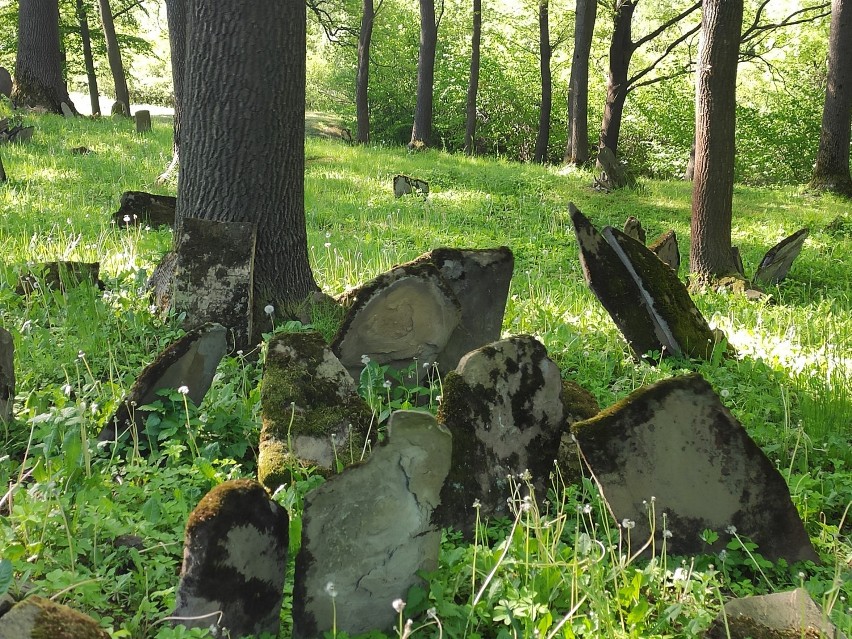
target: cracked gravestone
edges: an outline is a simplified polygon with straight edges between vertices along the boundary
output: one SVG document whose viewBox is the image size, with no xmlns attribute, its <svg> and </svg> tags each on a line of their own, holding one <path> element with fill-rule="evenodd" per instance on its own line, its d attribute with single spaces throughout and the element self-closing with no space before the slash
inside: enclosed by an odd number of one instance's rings
<svg viewBox="0 0 852 639">
<path fill-rule="evenodd" d="M 637 241 L 612 227 L 606 227 L 599 233 L 590 221 L 570 202 L 569 208 L 580 250 L 580 258 L 585 278 L 592 291 L 608 312 L 638 359 L 649 354 L 653 359 L 670 355 L 707 359 L 711 356 L 717 339 L 674 271 L 661 262 L 656 255 Z"/>
<path fill-rule="evenodd" d="M 452 437 L 428 412 L 398 411 L 393 414 L 389 423 L 386 442 L 375 449 L 368 462 L 346 469 L 306 495 L 302 528 L 302 546 L 297 557 L 293 598 L 293 638 L 315 638 L 333 629 L 354 635 L 372 630 L 390 631 L 399 617 L 392 605 L 397 598 L 406 598 L 411 587 L 424 584 L 419 572 L 436 570 L 442 530 L 431 521 L 450 464 Z"/>
<path fill-rule="evenodd" d="M 191 331 L 171 344 L 149 365 L 142 371 L 112 417 L 108 421 L 98 437 L 98 441 L 112 441 L 124 434 L 132 425 L 142 432 L 148 412 L 139 408 L 160 399 L 158 392 L 164 389 L 178 389 L 186 386 L 186 396 L 196 405 L 200 404 L 210 387 L 218 365 L 227 350 L 227 330 L 219 324 L 209 323 Z"/>
<path fill-rule="evenodd" d="M 686 555 L 722 551 L 735 533 L 758 543 L 758 552 L 772 561 L 783 557 L 790 562 L 804 560 L 819 561 L 793 503 L 783 477 L 719 399 L 708 383 L 697 374 L 668 379 L 641 389 L 591 419 L 573 424 L 572 431 L 583 457 L 617 521 L 628 520 L 636 525 L 629 532 L 633 550 L 650 540 L 649 516 L 655 517 L 655 544 L 662 544 L 664 529 L 671 532 L 666 542 L 669 553 Z M 708 548 L 700 536 L 708 528 L 720 534 L 717 542 Z"/>
<path fill-rule="evenodd" d="M 176 252 L 177 256 L 172 303 L 176 312 L 185 313 L 184 326 L 190 328 L 209 322 L 216 322 L 228 328 L 233 338 L 235 350 L 247 348 L 253 332 L 253 292 L 255 247 L 257 227 L 255 223 L 231 222 L 220 222 L 188 217 L 183 219 Z"/>
<path fill-rule="evenodd" d="M 358 394 L 355 382 L 326 344 L 320 334 L 315 332 L 277 334 L 270 341 L 264 368 L 261 394 L 262 420 L 258 466 L 259 481 L 272 491 L 291 480 L 290 471 L 296 465 L 315 467 L 321 474 L 330 475 L 362 459 L 369 450 L 369 440 L 375 440 L 375 432 L 370 432 L 372 414 L 368 406 Z"/>
<path fill-rule="evenodd" d="M 755 282 L 762 284 L 777 284 L 785 278 L 789 271 L 793 262 L 798 256 L 809 233 L 809 228 L 803 228 L 772 247 L 765 255 L 759 265 L 753 278 Z"/>
<path fill-rule="evenodd" d="M 134 115 L 136 133 L 140 134 L 150 132 L 152 129 L 151 115 L 149 110 L 137 110 Z"/>
<path fill-rule="evenodd" d="M 113 221 L 120 227 L 136 226 L 143 224 L 147 224 L 153 227 L 168 226 L 174 226 L 175 220 L 176 200 L 174 196 L 157 195 L 139 191 L 127 191 L 120 196 L 120 207 L 112 216 Z"/>
<path fill-rule="evenodd" d="M 84 282 L 88 282 L 103 290 L 104 284 L 99 278 L 100 262 L 53 261 L 35 265 L 29 273 L 24 274 L 19 278 L 16 293 L 20 295 L 29 295 L 38 289 L 47 290 L 58 289 L 63 292 L 68 288 L 77 286 Z"/>
<path fill-rule="evenodd" d="M 96 620 L 69 607 L 35 595 L 31 595 L 13 606 L 9 611 L 0 618 L 0 639 L 40 639 L 48 637 L 58 639 L 109 639 L 109 635 Z"/>
<path fill-rule="evenodd" d="M 661 261 L 671 267 L 674 272 L 678 273 L 681 259 L 675 231 L 670 230 L 659 237 L 651 243 L 648 247 Z"/>
<path fill-rule="evenodd" d="M 14 341 L 12 335 L 6 330 L 0 327 L 0 424 L 7 424 L 12 420 L 15 391 L 14 350 Z"/>
<path fill-rule="evenodd" d="M 241 479 L 228 481 L 217 486 L 202 499 L 190 515 L 186 529 L 183 562 L 173 623 L 188 627 L 215 628 L 215 637 L 240 637 L 265 633 L 278 636 L 289 540 L 289 520 L 286 510 L 271 499 L 260 484 L 251 480 Z"/>
</svg>

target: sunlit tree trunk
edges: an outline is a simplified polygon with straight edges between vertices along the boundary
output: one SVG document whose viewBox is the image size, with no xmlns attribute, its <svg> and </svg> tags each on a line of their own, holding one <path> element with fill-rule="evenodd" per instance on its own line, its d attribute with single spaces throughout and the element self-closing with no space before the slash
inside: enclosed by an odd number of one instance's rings
<svg viewBox="0 0 852 639">
<path fill-rule="evenodd" d="M 370 135 L 369 102 L 368 96 L 370 52 L 372 34 L 375 16 L 374 0 L 362 0 L 362 14 L 358 45 L 358 53 L 356 77 L 356 112 L 357 130 L 356 141 L 361 144 L 368 144 Z"/>
<path fill-rule="evenodd" d="M 91 45 L 91 40 L 90 33 L 84 0 L 76 0 L 76 12 L 79 24 L 88 84 L 90 99 L 91 113 L 94 115 L 100 115 L 99 94 Z"/>
<path fill-rule="evenodd" d="M 599 141 L 599 147 L 607 147 L 615 153 L 617 148 L 622 118 L 628 87 L 628 74 L 630 62 L 635 49 L 632 39 L 632 22 L 637 0 L 625 0 L 617 4 L 609 53 L 609 63 L 606 86 L 606 97 Z"/>
<path fill-rule="evenodd" d="M 588 116 L 588 93 L 589 61 L 597 8 L 597 0 L 577 0 L 575 25 L 574 48 L 569 85 L 568 114 L 568 134 L 564 162 L 570 164 L 581 165 L 589 160 Z"/>
<path fill-rule="evenodd" d="M 409 147 L 415 147 L 430 144 L 432 135 L 434 73 L 438 26 L 436 20 L 435 5 L 434 0 L 420 0 L 420 42 L 418 59 L 416 104 L 411 139 Z"/>
<path fill-rule="evenodd" d="M 184 94 L 184 82 L 186 58 L 187 32 L 187 16 L 189 0 L 166 0 L 167 18 L 168 24 L 174 99 L 173 132 L 173 150 L 172 159 L 168 167 L 158 178 L 158 182 L 166 182 L 178 169 Z"/>
<path fill-rule="evenodd" d="M 540 0 L 538 8 L 541 91 L 541 101 L 538 130 L 534 154 L 534 162 L 541 163 L 546 162 L 550 133 L 550 119 L 552 108 L 552 78 L 550 65 L 552 54 L 552 49 L 550 39 L 548 0 Z"/>
<path fill-rule="evenodd" d="M 106 43 L 109 63 L 115 87 L 115 93 L 116 101 L 122 104 L 125 115 L 130 115 L 130 101 L 126 78 L 119 45 L 116 34 L 109 0 L 99 0 L 99 5 Z"/>
<path fill-rule="evenodd" d="M 481 0 L 473 0 L 472 32 L 471 43 L 472 47 L 469 80 L 466 101 L 465 153 L 472 156 L 475 152 L 475 138 L 477 114 L 477 98 L 479 83 L 481 51 Z"/>
</svg>

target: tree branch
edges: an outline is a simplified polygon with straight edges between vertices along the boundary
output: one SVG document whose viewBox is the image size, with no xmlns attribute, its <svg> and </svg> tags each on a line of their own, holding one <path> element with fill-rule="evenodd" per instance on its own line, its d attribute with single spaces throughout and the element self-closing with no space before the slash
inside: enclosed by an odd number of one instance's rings
<svg viewBox="0 0 852 639">
<path fill-rule="evenodd" d="M 112 15 L 113 20 L 114 20 L 134 7 L 142 4 L 143 0 L 138 0 L 125 7 Z"/>
<path fill-rule="evenodd" d="M 662 24 L 656 29 L 633 43 L 633 48 L 635 50 L 659 36 L 666 30 L 675 24 L 679 22 L 697 10 L 702 5 L 702 1 L 699 0 L 678 15 L 668 20 Z"/>
<path fill-rule="evenodd" d="M 657 67 L 660 62 L 673 52 L 676 47 L 684 41 L 699 31 L 701 25 L 699 23 L 670 43 L 660 56 L 649 65 L 627 80 L 626 85 L 626 91 L 629 92 L 634 84 L 643 77 L 647 75 L 652 70 Z M 642 83 L 636 86 L 646 86 L 659 80 L 653 80 Z M 668 77 L 663 77 L 663 79 L 668 79 Z M 682 75 L 681 72 L 676 75 Z"/>
<path fill-rule="evenodd" d="M 820 18 L 830 15 L 830 3 L 826 2 L 797 10 L 790 14 L 780 22 L 761 25 L 758 24 L 760 14 L 763 8 L 769 0 L 764 0 L 753 23 L 741 36 L 741 42 L 746 43 L 754 39 L 763 32 L 810 22 Z M 819 13 L 795 19 L 796 17 L 812 11 L 815 11 Z"/>
</svg>

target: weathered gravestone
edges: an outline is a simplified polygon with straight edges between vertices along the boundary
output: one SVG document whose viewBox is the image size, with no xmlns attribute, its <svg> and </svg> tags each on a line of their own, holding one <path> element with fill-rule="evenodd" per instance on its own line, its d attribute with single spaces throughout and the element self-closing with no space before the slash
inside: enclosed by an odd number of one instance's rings
<svg viewBox="0 0 852 639">
<path fill-rule="evenodd" d="M 7 98 L 11 98 L 11 94 L 13 85 L 12 78 L 10 73 L 5 67 L 0 67 L 0 95 L 4 96 Z"/>
<path fill-rule="evenodd" d="M 664 263 L 671 267 L 674 272 L 678 273 L 681 259 L 675 231 L 670 230 L 659 237 L 650 244 L 648 248 Z"/>
<path fill-rule="evenodd" d="M 190 516 L 186 528 L 183 564 L 176 597 L 177 603 L 173 622 L 188 627 L 215 628 L 214 636 L 221 637 L 255 636 L 265 632 L 278 636 L 289 540 L 289 520 L 286 510 L 273 501 L 259 483 L 243 479 L 224 482 L 213 489 L 201 500 Z"/>
<path fill-rule="evenodd" d="M 758 552 L 769 559 L 806 560 L 819 561 L 796 510 L 783 477 L 719 399 L 707 382 L 696 374 L 665 380 L 637 391 L 591 419 L 573 425 L 572 430 L 583 457 L 617 521 L 630 520 L 636 526 L 629 532 L 634 550 L 650 539 L 648 504 L 652 504 L 657 545 L 662 542 L 665 529 L 671 532 L 666 545 L 672 554 L 695 554 L 709 551 L 700 535 L 706 528 L 719 532 L 719 540 L 709 548 L 710 552 L 723 550 L 735 532 L 758 543 Z"/>
<path fill-rule="evenodd" d="M 596 162 L 596 168 L 601 171 L 600 177 L 596 179 L 596 185 L 604 190 L 609 191 L 629 186 L 633 186 L 635 181 L 628 173 L 625 166 L 618 161 L 613 151 L 607 147 L 600 147 Z"/>
<path fill-rule="evenodd" d="M 113 221 L 121 227 L 133 226 L 147 224 L 153 227 L 166 226 L 173 226 L 175 222 L 176 198 L 172 196 L 159 195 L 136 191 L 127 191 L 120 196 L 120 208 L 112 216 Z"/>
<path fill-rule="evenodd" d="M 436 570 L 442 532 L 431 519 L 450 465 L 452 438 L 428 413 L 401 411 L 392 414 L 385 443 L 376 449 L 366 463 L 349 468 L 306 495 L 302 529 L 302 545 L 297 557 L 293 601 L 293 638 L 312 639 L 334 629 L 354 635 L 372 630 L 390 631 L 399 617 L 391 604 L 398 598 L 406 598 L 410 587 L 424 583 L 417 573 Z"/>
<path fill-rule="evenodd" d="M 573 204 L 569 202 L 569 210 L 580 250 L 580 258 L 585 278 L 591 289 L 610 315 L 638 358 L 652 353 L 656 357 L 675 355 L 698 358 L 709 358 L 715 346 L 717 339 L 674 271 L 643 245 L 618 230 L 606 226 L 600 233 Z"/>
<path fill-rule="evenodd" d="M 754 276 L 754 281 L 760 284 L 777 284 L 785 278 L 789 271 L 793 262 L 798 256 L 809 233 L 809 228 L 803 228 L 775 245 L 765 254 L 758 267 Z"/>
<path fill-rule="evenodd" d="M 478 499 L 481 519 L 508 515 L 507 498 L 510 494 L 507 476 L 521 474 L 528 469 L 538 493 L 545 494 L 562 434 L 577 417 L 586 419 L 598 410 L 593 398 L 570 382 L 563 383 L 558 367 L 549 358 L 543 345 L 531 336 L 516 336 L 484 346 L 466 355 L 455 370 L 444 377 L 439 420 L 453 434 L 454 442 L 450 474 L 441 494 L 441 504 L 435 514 L 436 522 L 443 527 L 451 526 L 471 536 L 478 516 L 473 505 Z M 572 405 L 566 404 L 566 398 L 572 399 Z"/>
<path fill-rule="evenodd" d="M 355 382 L 328 347 L 318 332 L 280 334 L 271 338 L 264 367 L 261 397 L 263 423 L 260 438 L 258 473 L 259 481 L 272 491 L 291 480 L 290 471 L 295 465 L 315 466 L 322 473 L 328 475 L 361 460 L 367 449 L 367 438 L 375 440 L 375 433 L 370 433 L 372 412 L 358 394 Z"/>
<path fill-rule="evenodd" d="M 623 231 L 625 235 L 629 236 L 643 244 L 646 242 L 646 233 L 639 220 L 634 216 L 629 216 L 624 225 Z"/>
<path fill-rule="evenodd" d="M 74 112 L 67 102 L 62 102 L 60 106 L 61 106 L 61 111 L 63 115 L 66 119 L 72 119 L 76 117 Z"/>
<path fill-rule="evenodd" d="M 106 286 L 99 278 L 99 270 L 100 266 L 99 262 L 90 263 L 70 261 L 54 261 L 35 265 L 31 272 L 20 275 L 16 289 L 17 295 L 28 295 L 37 290 L 49 290 L 58 289 L 64 292 L 67 288 L 77 286 L 84 282 L 88 282 L 102 289 Z"/>
<path fill-rule="evenodd" d="M 0 618 L 0 639 L 42 639 L 48 637 L 52 639 L 109 639 L 109 635 L 96 620 L 70 608 L 39 596 L 32 595 L 15 605 Z"/>
<path fill-rule="evenodd" d="M 227 350 L 227 330 L 219 324 L 210 323 L 193 330 L 171 344 L 149 365 L 142 371 L 110 420 L 106 424 L 98 437 L 99 441 L 113 441 L 133 425 L 142 431 L 148 412 L 138 408 L 159 399 L 158 390 L 186 388 L 186 395 L 194 404 L 199 405 L 209 389 L 219 363 Z"/>
<path fill-rule="evenodd" d="M 0 423 L 6 424 L 11 421 L 13 414 L 13 408 L 15 393 L 14 350 L 14 341 L 12 335 L 6 330 L 0 327 Z"/>
<path fill-rule="evenodd" d="M 408 194 L 415 193 L 426 197 L 429 193 L 429 186 L 426 181 L 400 174 L 393 177 L 393 186 L 395 197 L 398 198 Z"/>
<path fill-rule="evenodd" d="M 151 115 L 149 110 L 137 110 L 134 115 L 136 131 L 139 134 L 150 132 L 152 129 Z"/>
<path fill-rule="evenodd" d="M 231 331 L 236 349 L 248 348 L 253 330 L 253 293 L 255 248 L 257 228 L 255 223 L 231 222 L 220 222 L 188 217 L 183 219 L 177 247 L 177 262 L 174 281 L 173 306 L 177 313 L 185 313 L 184 326 L 190 328 L 209 322 L 220 323 Z"/>
</svg>

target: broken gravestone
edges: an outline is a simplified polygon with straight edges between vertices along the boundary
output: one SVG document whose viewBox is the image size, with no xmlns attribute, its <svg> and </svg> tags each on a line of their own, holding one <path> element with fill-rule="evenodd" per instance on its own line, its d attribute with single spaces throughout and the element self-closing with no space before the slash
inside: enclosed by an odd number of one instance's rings
<svg viewBox="0 0 852 639">
<path fill-rule="evenodd" d="M 113 221 L 120 227 L 135 226 L 143 224 L 147 224 L 153 227 L 168 226 L 174 226 L 175 221 L 176 197 L 159 195 L 136 191 L 127 191 L 120 196 L 120 208 L 112 216 Z"/>
<path fill-rule="evenodd" d="M 661 261 L 669 266 L 677 274 L 680 266 L 680 253 L 675 232 L 670 230 L 659 237 L 651 243 L 648 247 Z"/>
<path fill-rule="evenodd" d="M 793 262 L 798 256 L 809 233 L 809 228 L 803 228 L 775 245 L 765 254 L 758 267 L 753 279 L 757 284 L 777 284 L 785 278 L 789 271 Z"/>
<path fill-rule="evenodd" d="M 253 293 L 255 246 L 257 229 L 256 223 L 232 222 L 221 222 L 188 217 L 183 219 L 177 246 L 177 257 L 172 304 L 177 313 L 185 313 L 184 326 L 190 328 L 209 322 L 216 322 L 228 328 L 233 336 L 235 349 L 243 349 L 249 346 L 253 330 Z"/>
<path fill-rule="evenodd" d="M 646 242 L 646 233 L 639 220 L 634 216 L 629 216 L 625 222 L 623 230 L 624 234 L 629 236 L 643 244 Z"/>
<path fill-rule="evenodd" d="M 362 459 L 368 448 L 368 439 L 376 439 L 370 433 L 372 413 L 358 393 L 354 380 L 327 346 L 320 334 L 315 332 L 278 334 L 271 339 L 264 367 L 261 396 L 262 420 L 258 466 L 258 480 L 271 491 L 290 481 L 291 469 L 299 465 L 315 467 L 323 474 L 330 475 Z"/>
<path fill-rule="evenodd" d="M 424 583 L 419 573 L 436 570 L 442 530 L 431 521 L 449 468 L 453 438 L 427 413 L 399 410 L 390 418 L 386 441 L 374 451 L 366 463 L 346 469 L 342 474 L 334 476 L 306 496 L 302 528 L 302 545 L 297 557 L 293 598 L 293 638 L 312 639 L 334 629 L 354 635 L 372 630 L 390 631 L 400 617 L 391 605 L 397 599 L 407 597 L 410 587 Z"/>
<path fill-rule="evenodd" d="M 278 636 L 289 540 L 289 519 L 285 509 L 270 499 L 263 487 L 255 481 L 240 479 L 225 482 L 217 486 L 202 499 L 190 515 L 186 528 L 183 562 L 173 622 L 187 627 L 213 628 L 215 637 L 240 637 L 267 633 Z"/>
<path fill-rule="evenodd" d="M 152 129 L 151 115 L 149 110 L 137 110 L 134 115 L 136 131 L 139 134 L 150 132 Z"/>
<path fill-rule="evenodd" d="M 10 73 L 5 67 L 0 67 L 0 95 L 4 96 L 7 98 L 11 98 L 11 94 L 13 85 L 12 78 Z"/>
<path fill-rule="evenodd" d="M 352 376 L 357 379 L 363 366 L 362 357 L 366 355 L 378 364 L 404 368 L 416 360 L 426 365 L 436 361 L 459 324 L 461 316 L 461 305 L 452 289 L 435 265 L 428 261 L 398 266 L 343 296 L 339 302 L 348 309 L 342 324 L 331 344 L 331 348 Z"/>
<path fill-rule="evenodd" d="M 106 286 L 99 278 L 99 270 L 100 266 L 99 262 L 90 263 L 70 261 L 54 261 L 35 265 L 30 272 L 20 276 L 16 290 L 17 295 L 29 295 L 36 290 L 49 290 L 58 289 L 63 292 L 68 288 L 77 286 L 85 281 L 102 289 Z"/>
<path fill-rule="evenodd" d="M 735 533 L 758 544 L 757 551 L 770 560 L 783 558 L 790 562 L 804 560 L 819 561 L 793 503 L 783 477 L 714 393 L 709 384 L 698 374 L 668 379 L 641 389 L 591 419 L 573 425 L 572 431 L 583 457 L 617 521 L 628 523 L 632 546 L 635 550 L 651 538 L 649 519 L 654 516 L 656 544 L 661 544 L 665 535 L 669 553 L 684 555 L 722 551 Z M 708 548 L 700 535 L 708 528 L 720 534 L 717 542 Z"/>
<path fill-rule="evenodd" d="M 148 412 L 138 408 L 160 399 L 158 392 L 165 389 L 176 389 L 186 387 L 186 396 L 196 405 L 200 404 L 210 387 L 218 365 L 227 350 L 227 330 L 219 324 L 209 323 L 191 331 L 170 345 L 149 365 L 140 374 L 112 417 L 108 421 L 98 437 L 98 441 L 114 441 L 134 425 L 140 432 L 144 427 Z"/>
<path fill-rule="evenodd" d="M 637 357 L 650 355 L 654 358 L 671 355 L 708 359 L 716 345 L 716 338 L 675 272 L 660 261 L 655 254 L 637 241 L 610 226 L 599 232 L 573 204 L 568 204 L 580 251 L 580 258 L 585 278 L 591 289 L 610 315 Z"/>
<path fill-rule="evenodd" d="M 515 336 L 485 346 L 466 355 L 455 370 L 444 377 L 439 419 L 454 436 L 451 470 L 441 494 L 441 503 L 435 515 L 436 522 L 443 527 L 451 526 L 470 536 L 476 523 L 477 514 L 473 505 L 478 500 L 480 518 L 508 515 L 507 498 L 511 494 L 507 476 L 521 474 L 528 470 L 534 485 L 544 495 L 562 435 L 578 409 L 583 419 L 590 416 L 586 406 L 579 409 L 565 405 L 566 394 L 577 399 L 576 388 L 570 387 L 570 393 L 565 392 L 558 367 L 548 356 L 545 347 L 531 336 Z"/>
<path fill-rule="evenodd" d="M 109 635 L 96 620 L 66 606 L 32 594 L 16 604 L 0 618 L 0 639 L 40 639 L 47 637 L 58 639 L 109 639 Z"/>
<path fill-rule="evenodd" d="M 414 193 L 426 197 L 429 193 L 429 186 L 426 181 L 400 174 L 393 177 L 393 186 L 395 197 L 398 198 L 408 194 Z"/>
<path fill-rule="evenodd" d="M 12 335 L 6 330 L 0 327 L 0 424 L 8 424 L 12 419 L 15 394 L 14 349 L 14 341 Z"/>
</svg>

